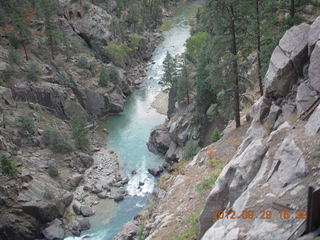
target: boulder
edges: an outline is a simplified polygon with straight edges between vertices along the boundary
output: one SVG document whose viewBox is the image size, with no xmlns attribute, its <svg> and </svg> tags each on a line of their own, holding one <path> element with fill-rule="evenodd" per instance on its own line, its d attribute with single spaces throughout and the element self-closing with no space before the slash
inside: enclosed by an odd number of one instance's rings
<svg viewBox="0 0 320 240">
<path fill-rule="evenodd" d="M 301 24 L 293 27 L 286 31 L 285 35 L 282 38 L 279 43 L 279 46 L 286 56 L 292 61 L 297 73 L 301 76 L 302 74 L 304 64 L 308 61 L 308 34 L 311 26 L 305 23 Z"/>
<path fill-rule="evenodd" d="M 83 231 L 89 230 L 91 227 L 90 220 L 87 218 L 78 218 L 77 221 L 79 222 L 80 226 L 80 230 Z"/>
<path fill-rule="evenodd" d="M 167 150 L 168 151 L 171 141 L 170 137 L 166 124 L 162 124 L 152 129 L 147 146 L 150 151 L 157 154 L 166 154 Z"/>
<path fill-rule="evenodd" d="M 125 224 L 122 229 L 113 239 L 114 240 L 134 239 L 134 238 L 138 232 L 139 231 L 139 227 L 132 221 Z"/>
<path fill-rule="evenodd" d="M 317 17 L 317 18 L 313 23 L 310 28 L 308 39 L 308 50 L 309 56 L 310 56 L 316 43 L 320 38 L 320 17 Z"/>
<path fill-rule="evenodd" d="M 298 80 L 298 76 L 295 70 L 292 62 L 288 56 L 283 52 L 278 45 L 274 51 L 271 57 L 270 64 L 267 72 L 265 76 L 265 93 L 267 97 L 276 98 L 286 96 L 294 83 Z"/>
<path fill-rule="evenodd" d="M 320 41 L 318 41 L 314 47 L 314 49 L 312 52 L 310 59 L 310 63 L 308 72 L 309 76 L 309 80 L 311 87 L 317 91 L 318 92 L 320 92 L 320 67 L 319 69 L 320 63 Z"/>
<path fill-rule="evenodd" d="M 51 240 L 60 240 L 64 239 L 64 231 L 62 227 L 62 222 L 60 220 L 56 219 L 48 226 L 48 227 L 43 230 L 43 232 L 42 232 L 46 239 Z"/>
<path fill-rule="evenodd" d="M 101 193 L 103 189 L 102 190 L 102 185 L 100 184 L 94 184 L 93 186 L 92 193 L 96 194 Z"/>
<path fill-rule="evenodd" d="M 251 143 L 240 146 L 238 152 L 225 168 L 223 170 L 216 182 L 206 201 L 205 206 L 199 218 L 200 224 L 200 237 L 214 224 L 214 220 L 212 218 L 212 213 L 213 209 L 224 210 L 228 204 L 232 204 L 242 193 L 246 189 L 258 172 L 261 166 L 262 160 L 267 151 L 268 147 L 263 142 L 261 138 L 259 138 L 252 140 L 247 139 Z"/>
<path fill-rule="evenodd" d="M 68 10 L 66 12 L 66 16 L 69 21 L 72 25 L 74 29 L 84 40 L 90 44 L 90 40 L 97 40 L 106 45 L 111 39 L 112 35 L 110 30 L 110 26 L 112 18 L 105 10 L 99 7 L 88 2 L 90 8 L 85 12 L 82 6 L 76 3 L 69 6 Z"/>
<path fill-rule="evenodd" d="M 78 215 L 82 214 L 81 213 L 81 206 L 80 202 L 76 201 L 75 200 L 72 206 L 73 209 L 75 214 Z"/>
<path fill-rule="evenodd" d="M 305 125 L 305 131 L 306 135 L 311 136 L 313 136 L 317 134 L 320 128 L 320 105 L 319 105 L 312 114 Z"/>
<path fill-rule="evenodd" d="M 282 38 L 272 54 L 269 67 L 265 77 L 265 92 L 267 97 L 275 98 L 279 97 L 283 97 L 287 95 L 293 84 L 297 82 L 299 76 L 302 76 L 304 64 L 308 61 L 308 34 L 310 26 L 304 23 L 297 26 L 295 26 L 289 29 Z"/>
<path fill-rule="evenodd" d="M 115 193 L 117 194 L 113 195 L 112 199 L 113 197 L 114 201 L 118 202 L 124 200 L 124 198 L 123 194 L 119 193 Z"/>
<path fill-rule="evenodd" d="M 297 90 L 296 101 L 297 111 L 298 115 L 301 115 L 307 108 L 311 106 L 312 103 L 316 100 L 317 92 L 311 89 L 305 81 L 304 83 L 300 84 Z"/>
<path fill-rule="evenodd" d="M 11 89 L 0 86 L 0 110 L 3 109 L 5 109 L 10 106 L 15 105 L 15 100 L 14 102 L 12 94 Z"/>
<path fill-rule="evenodd" d="M 159 167 L 154 168 L 150 168 L 149 167 L 148 172 L 155 177 L 161 176 L 160 175 L 163 171 L 164 170 L 160 165 Z"/>
<path fill-rule="evenodd" d="M 104 191 L 97 194 L 97 196 L 101 199 L 105 199 L 109 197 L 109 194 L 106 192 Z"/>
<path fill-rule="evenodd" d="M 307 169 L 303 155 L 301 151 L 294 141 L 291 136 L 287 136 L 283 141 L 278 149 L 275 154 L 273 162 L 274 162 L 273 168 L 271 168 L 270 174 L 268 178 L 269 180 L 269 184 L 271 185 L 274 192 L 279 191 L 277 192 L 281 193 L 283 188 L 287 187 L 289 185 L 293 185 L 298 182 L 301 178 L 306 177 Z"/>
<path fill-rule="evenodd" d="M 95 214 L 92 208 L 88 206 L 81 206 L 80 210 L 82 215 L 85 217 L 87 217 L 91 216 Z"/>
</svg>

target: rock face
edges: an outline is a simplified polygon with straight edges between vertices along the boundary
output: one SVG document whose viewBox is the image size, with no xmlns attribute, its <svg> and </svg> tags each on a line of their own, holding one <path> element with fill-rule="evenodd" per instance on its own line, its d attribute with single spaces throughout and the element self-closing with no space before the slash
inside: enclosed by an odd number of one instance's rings
<svg viewBox="0 0 320 240">
<path fill-rule="evenodd" d="M 252 107 L 251 116 L 253 120 L 237 153 L 225 167 L 215 183 L 208 197 L 200 218 L 200 236 L 202 240 L 221 239 L 241 239 L 244 235 L 246 239 L 288 239 L 300 223 L 292 220 L 285 222 L 276 215 L 267 220 L 258 218 L 263 211 L 270 211 L 275 215 L 279 209 L 293 211 L 307 208 L 307 186 L 320 184 L 317 180 L 320 174 L 315 172 L 311 173 L 311 169 L 318 169 L 318 163 L 307 149 L 314 149 L 313 141 L 318 141 L 320 125 L 320 105 L 313 111 L 307 121 L 296 123 L 296 119 L 312 104 L 319 98 L 320 83 L 318 58 L 320 59 L 319 43 L 320 23 L 319 17 L 310 28 L 306 23 L 289 29 L 283 37 L 273 53 L 268 71 L 265 78 L 265 95 Z M 213 210 L 222 211 L 233 211 L 237 214 L 235 219 L 212 219 Z M 256 218 L 243 220 L 242 215 L 246 211 L 254 211 Z M 198 158 L 193 161 L 200 161 Z"/>
<path fill-rule="evenodd" d="M 166 161 L 171 163 L 178 160 L 181 155 L 182 148 L 185 146 L 186 142 L 190 139 L 199 139 L 201 126 L 200 124 L 194 124 L 192 120 L 194 114 L 195 108 L 195 102 L 188 105 L 182 104 L 178 107 L 176 109 L 167 122 L 155 127 L 152 131 L 149 140 L 147 144 L 149 150 L 152 152 L 165 155 Z"/>
<path fill-rule="evenodd" d="M 303 65 L 306 63 L 308 54 L 308 34 L 310 27 L 309 25 L 304 23 L 288 30 L 280 41 L 279 45 L 275 49 L 271 57 L 269 68 L 265 77 L 265 89 L 266 95 L 272 97 L 272 98 L 283 97 L 287 95 L 291 88 L 302 74 Z"/>
<path fill-rule="evenodd" d="M 138 232 L 139 231 L 139 227 L 133 222 L 129 222 L 125 224 L 122 229 L 113 239 L 114 240 L 134 239 L 134 238 Z"/>
<path fill-rule="evenodd" d="M 151 134 L 149 140 L 147 144 L 149 151 L 156 153 L 164 154 L 168 151 L 171 141 L 168 129 L 167 130 L 166 124 L 161 124 L 163 125 L 156 126 L 156 127 L 152 129 Z"/>
<path fill-rule="evenodd" d="M 60 240 L 64 239 L 64 231 L 62 227 L 62 222 L 60 220 L 56 219 L 43 231 L 43 235 L 44 235 L 46 239 L 51 240 Z"/>
</svg>

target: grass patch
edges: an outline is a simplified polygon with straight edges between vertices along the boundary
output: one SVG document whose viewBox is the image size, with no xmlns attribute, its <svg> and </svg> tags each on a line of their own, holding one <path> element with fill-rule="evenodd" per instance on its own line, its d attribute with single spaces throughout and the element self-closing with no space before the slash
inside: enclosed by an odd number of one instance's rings
<svg viewBox="0 0 320 240">
<path fill-rule="evenodd" d="M 211 168 L 214 168 L 214 170 L 209 176 L 204 178 L 203 181 L 196 186 L 196 190 L 201 194 L 205 192 L 206 190 L 211 189 L 222 171 L 224 166 L 224 162 L 222 160 L 218 160 L 215 159 L 208 161 L 207 166 Z"/>
<path fill-rule="evenodd" d="M 172 240 L 193 240 L 197 239 L 199 232 L 199 215 L 201 215 L 197 212 L 193 212 L 185 221 L 185 224 L 188 226 L 183 230 L 181 231 L 171 238 L 169 239 Z"/>
<path fill-rule="evenodd" d="M 62 153 L 68 153 L 72 151 L 73 150 L 71 145 L 67 140 L 66 138 L 61 132 L 54 128 L 46 127 L 42 136 L 42 139 L 45 145 L 49 147 L 52 151 Z"/>
</svg>

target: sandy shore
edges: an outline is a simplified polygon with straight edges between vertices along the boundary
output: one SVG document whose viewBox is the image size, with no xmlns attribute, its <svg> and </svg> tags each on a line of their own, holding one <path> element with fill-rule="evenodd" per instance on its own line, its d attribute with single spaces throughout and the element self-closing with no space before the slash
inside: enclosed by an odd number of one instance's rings
<svg viewBox="0 0 320 240">
<path fill-rule="evenodd" d="M 168 93 L 163 92 L 161 91 L 155 98 L 155 99 L 151 105 L 152 107 L 156 109 L 157 112 L 161 114 L 166 115 L 168 110 Z"/>
</svg>

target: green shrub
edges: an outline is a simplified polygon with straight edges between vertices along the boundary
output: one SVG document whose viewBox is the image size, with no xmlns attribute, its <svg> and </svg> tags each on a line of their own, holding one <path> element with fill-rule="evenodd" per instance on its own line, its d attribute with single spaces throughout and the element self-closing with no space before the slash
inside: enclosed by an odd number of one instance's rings
<svg viewBox="0 0 320 240">
<path fill-rule="evenodd" d="M 119 83 L 120 79 L 119 72 L 117 68 L 113 66 L 111 66 L 109 70 L 109 73 L 111 82 L 113 82 L 115 84 Z"/>
<path fill-rule="evenodd" d="M 49 190 L 48 186 L 46 186 L 43 193 L 43 198 L 47 200 L 51 200 L 54 199 L 55 196 L 54 195 L 50 189 Z"/>
<path fill-rule="evenodd" d="M 49 164 L 48 169 L 48 173 L 50 177 L 54 178 L 58 176 L 59 176 L 59 172 L 56 166 L 51 164 Z"/>
<path fill-rule="evenodd" d="M 134 34 L 130 36 L 129 39 L 129 47 L 130 49 L 135 51 L 139 49 L 141 41 L 141 39 L 142 39 L 140 35 L 136 34 Z"/>
<path fill-rule="evenodd" d="M 107 55 L 112 61 L 114 63 L 119 66 L 124 66 L 125 64 L 125 60 L 129 52 L 129 48 L 125 45 L 127 44 L 115 44 L 111 42 L 110 42 L 107 47 L 106 50 Z"/>
<path fill-rule="evenodd" d="M 86 57 L 85 56 L 81 56 L 76 63 L 76 66 L 80 67 L 78 68 L 86 69 L 90 69 L 90 65 Z"/>
<path fill-rule="evenodd" d="M 15 165 L 11 159 L 6 156 L 2 154 L 0 154 L 0 158 L 1 168 L 2 173 L 9 176 L 16 176 L 17 174 L 17 170 Z"/>
<path fill-rule="evenodd" d="M 36 62 L 32 62 L 29 66 L 27 70 L 26 75 L 27 79 L 34 82 L 39 81 L 41 72 L 41 70 Z"/>
<path fill-rule="evenodd" d="M 221 137 L 221 135 L 219 129 L 215 128 L 213 131 L 212 136 L 211 138 L 213 143 L 218 141 Z"/>
<path fill-rule="evenodd" d="M 45 145 L 49 147 L 52 151 L 57 152 L 63 153 L 67 153 L 72 151 L 72 147 L 71 145 L 61 133 L 56 129 L 47 127 L 44 131 L 42 135 L 42 140 Z"/>
<path fill-rule="evenodd" d="M 183 158 L 188 160 L 195 156 L 200 150 L 200 148 L 197 141 L 192 139 L 188 140 L 188 141 L 183 149 Z"/>
<path fill-rule="evenodd" d="M 137 234 L 138 236 L 138 240 L 143 240 L 144 230 L 145 228 L 143 224 L 141 225 L 140 226 L 139 230 Z"/>
<path fill-rule="evenodd" d="M 100 71 L 99 84 L 99 85 L 103 87 L 107 87 L 111 79 L 110 78 L 110 74 L 104 69 L 106 68 L 101 67 Z"/>
<path fill-rule="evenodd" d="M 87 130 L 85 127 L 85 123 L 86 123 L 85 119 L 79 114 L 74 114 L 70 122 L 73 135 L 75 143 L 75 146 L 80 149 L 87 149 L 90 145 Z"/>
<path fill-rule="evenodd" d="M 18 38 L 15 34 L 11 33 L 8 37 L 10 45 L 14 48 L 17 49 L 20 47 L 20 42 Z"/>
<path fill-rule="evenodd" d="M 36 132 L 36 128 L 34 120 L 30 117 L 26 115 L 22 115 L 18 117 L 17 122 L 21 126 L 25 133 L 25 135 L 32 135 Z"/>
</svg>

